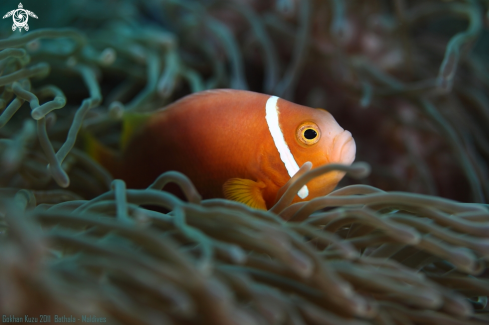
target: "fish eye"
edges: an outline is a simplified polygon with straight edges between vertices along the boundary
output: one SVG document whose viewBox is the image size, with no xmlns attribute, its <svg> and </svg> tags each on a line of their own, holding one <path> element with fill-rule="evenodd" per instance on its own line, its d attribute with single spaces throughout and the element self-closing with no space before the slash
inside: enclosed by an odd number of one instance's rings
<svg viewBox="0 0 489 325">
<path fill-rule="evenodd" d="M 315 123 L 311 122 L 305 122 L 300 125 L 297 130 L 296 135 L 296 136 L 300 143 L 307 145 L 312 145 L 318 142 L 320 138 L 320 132 L 319 128 Z"/>
</svg>

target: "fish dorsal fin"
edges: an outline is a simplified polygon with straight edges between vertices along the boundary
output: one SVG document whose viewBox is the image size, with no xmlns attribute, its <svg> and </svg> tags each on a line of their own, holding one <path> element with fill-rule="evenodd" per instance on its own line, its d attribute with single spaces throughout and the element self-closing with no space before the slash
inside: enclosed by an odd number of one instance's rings
<svg viewBox="0 0 489 325">
<path fill-rule="evenodd" d="M 120 146 L 121 150 L 124 150 L 128 144 L 130 139 L 139 128 L 151 117 L 152 113 L 136 113 L 130 112 L 132 113 L 125 112 L 123 116 L 122 133 L 120 140 Z"/>
<path fill-rule="evenodd" d="M 237 178 L 233 178 L 226 181 L 223 185 L 223 192 L 225 199 L 232 200 L 243 203 L 253 208 L 258 209 L 267 210 L 266 204 L 263 198 L 261 190 L 266 185 L 262 182 L 257 182 L 252 180 L 246 179 Z"/>
</svg>

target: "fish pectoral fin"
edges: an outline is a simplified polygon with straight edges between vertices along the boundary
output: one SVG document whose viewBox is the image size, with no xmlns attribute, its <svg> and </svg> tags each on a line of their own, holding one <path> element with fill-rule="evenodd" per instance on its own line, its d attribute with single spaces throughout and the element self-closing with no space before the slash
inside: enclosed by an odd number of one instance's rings
<svg viewBox="0 0 489 325">
<path fill-rule="evenodd" d="M 257 182 L 252 180 L 246 179 L 237 178 L 233 178 L 226 181 L 223 185 L 223 192 L 226 199 L 235 201 L 243 203 L 253 208 L 258 209 L 267 210 L 266 204 L 262 194 L 262 189 L 267 186 L 261 181 Z"/>
</svg>

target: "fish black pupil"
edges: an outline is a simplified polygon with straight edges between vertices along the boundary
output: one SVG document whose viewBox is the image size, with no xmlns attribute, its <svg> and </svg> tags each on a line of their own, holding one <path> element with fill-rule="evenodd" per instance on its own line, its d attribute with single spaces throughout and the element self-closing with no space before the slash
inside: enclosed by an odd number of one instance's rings
<svg viewBox="0 0 489 325">
<path fill-rule="evenodd" d="M 311 129 L 306 129 L 304 132 L 304 137 L 309 140 L 315 139 L 317 136 L 317 132 L 315 130 Z"/>
</svg>

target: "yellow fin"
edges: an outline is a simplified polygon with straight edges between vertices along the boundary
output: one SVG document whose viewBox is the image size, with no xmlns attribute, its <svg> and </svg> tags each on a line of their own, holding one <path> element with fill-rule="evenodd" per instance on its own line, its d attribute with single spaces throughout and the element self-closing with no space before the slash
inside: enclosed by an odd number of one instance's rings
<svg viewBox="0 0 489 325">
<path fill-rule="evenodd" d="M 129 113 L 125 112 L 123 116 L 122 133 L 120 141 L 120 146 L 121 150 L 124 150 L 133 134 L 150 118 L 152 114 L 150 113 Z"/>
<path fill-rule="evenodd" d="M 106 168 L 111 172 L 116 159 L 117 153 L 116 152 L 99 141 L 94 135 L 87 131 L 83 131 L 81 135 L 82 137 L 84 150 L 91 158 Z"/>
<path fill-rule="evenodd" d="M 261 189 L 265 187 L 265 184 L 262 182 L 256 182 L 252 180 L 246 179 L 237 178 L 233 178 L 226 181 L 223 185 L 223 189 L 224 197 L 229 200 L 237 201 L 245 204 L 253 208 L 267 210 L 266 204 L 261 193 Z"/>
</svg>

